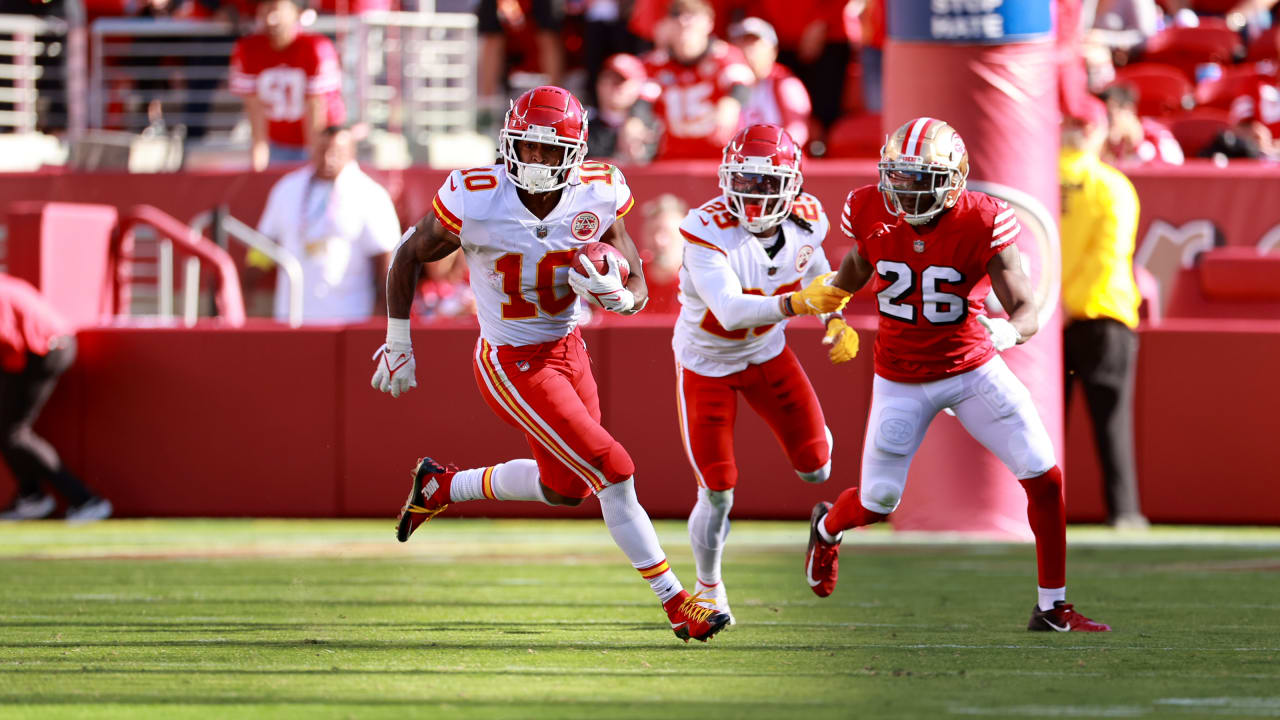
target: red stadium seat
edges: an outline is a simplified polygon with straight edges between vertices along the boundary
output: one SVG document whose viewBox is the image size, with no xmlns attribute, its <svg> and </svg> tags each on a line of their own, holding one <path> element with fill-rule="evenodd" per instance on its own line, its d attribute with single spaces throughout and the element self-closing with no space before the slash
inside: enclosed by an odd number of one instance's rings
<svg viewBox="0 0 1280 720">
<path fill-rule="evenodd" d="M 1195 89 L 1194 94 L 1197 107 L 1210 107 L 1228 109 L 1235 98 L 1252 91 L 1258 81 L 1264 79 L 1274 79 L 1274 75 L 1258 69 L 1254 63 L 1242 66 L 1227 68 L 1220 78 L 1199 83 Z"/>
<path fill-rule="evenodd" d="M 854 116 L 844 116 L 834 124 L 828 134 L 826 158 L 877 158 L 886 136 L 881 126 L 881 116 L 877 114 L 865 114 Z"/>
<path fill-rule="evenodd" d="M 1138 113 L 1143 116 L 1162 117 L 1177 114 L 1194 106 L 1193 86 L 1190 80 L 1176 68 L 1159 64 L 1142 62 L 1128 65 L 1118 69 L 1113 84 L 1127 84 L 1132 86 L 1139 92 Z"/>
<path fill-rule="evenodd" d="M 1198 27 L 1174 27 L 1165 29 L 1148 40 L 1146 47 L 1140 58 L 1142 62 L 1162 63 L 1179 69 L 1188 78 L 1194 78 L 1195 68 L 1198 64 L 1211 62 L 1228 65 L 1244 57 L 1245 50 L 1239 34 L 1224 27 L 1202 26 Z"/>
<path fill-rule="evenodd" d="M 1280 60 L 1280 24 L 1268 29 L 1249 43 L 1246 61 L 1253 62 L 1267 60 Z"/>
<path fill-rule="evenodd" d="M 1196 157 L 1202 149 L 1211 143 L 1219 132 L 1231 126 L 1227 111 L 1216 107 L 1195 108 L 1196 109 L 1185 115 L 1169 119 L 1170 130 L 1178 141 L 1187 157 Z"/>
</svg>

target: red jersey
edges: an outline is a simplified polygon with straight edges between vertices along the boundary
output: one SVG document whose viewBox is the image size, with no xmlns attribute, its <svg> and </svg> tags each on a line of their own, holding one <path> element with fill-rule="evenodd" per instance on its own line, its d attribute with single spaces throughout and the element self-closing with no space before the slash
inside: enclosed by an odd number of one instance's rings
<svg viewBox="0 0 1280 720">
<path fill-rule="evenodd" d="M 238 95 L 256 95 L 264 102 L 268 123 L 268 139 L 275 144 L 297 147 L 305 146 L 304 118 L 307 98 L 321 96 L 326 97 L 328 124 L 342 124 L 345 120 L 345 110 L 341 97 L 341 72 L 336 51 L 331 41 L 324 36 L 300 33 L 290 45 L 281 50 L 274 49 L 265 35 L 251 35 L 239 39 L 234 46 L 231 58 L 230 89 Z"/>
<path fill-rule="evenodd" d="M 719 39 L 712 39 L 706 53 L 692 65 L 682 65 L 663 50 L 654 50 L 643 57 L 648 78 L 641 92 L 641 98 L 654 104 L 655 113 L 666 127 L 659 153 L 659 159 L 720 158 L 729 137 L 716 137 L 716 107 L 735 85 L 752 86 L 756 80 L 740 50 Z"/>
<path fill-rule="evenodd" d="M 981 192 L 963 190 L 955 206 L 939 215 L 932 223 L 917 228 L 889 213 L 876 186 L 868 185 L 852 191 L 845 202 L 841 227 L 854 241 L 860 255 L 874 268 L 870 288 L 877 298 L 880 320 L 874 351 L 875 372 L 890 381 L 913 383 L 928 382 L 964 372 L 982 365 L 996 353 L 988 335 L 975 317 L 984 311 L 984 299 L 991 288 L 986 265 L 1001 250 L 1016 241 L 1021 229 L 1012 207 Z"/>
<path fill-rule="evenodd" d="M 8 372 L 20 372 L 26 365 L 28 351 L 41 356 L 48 354 L 53 337 L 73 335 L 71 327 L 32 285 L 21 279 L 0 272 L 0 368 Z"/>
<path fill-rule="evenodd" d="M 1273 136 L 1280 136 L 1280 86 L 1266 80 L 1259 80 L 1250 91 L 1235 98 L 1232 102 L 1229 109 L 1230 123 L 1235 124 L 1248 120 L 1256 120 L 1267 126 Z"/>
</svg>

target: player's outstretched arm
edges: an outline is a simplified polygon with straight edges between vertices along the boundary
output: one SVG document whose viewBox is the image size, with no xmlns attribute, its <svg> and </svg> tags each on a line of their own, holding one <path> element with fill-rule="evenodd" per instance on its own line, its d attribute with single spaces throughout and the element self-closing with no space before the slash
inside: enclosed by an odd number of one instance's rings
<svg viewBox="0 0 1280 720">
<path fill-rule="evenodd" d="M 626 230 L 623 218 L 618 218 L 601 237 L 601 241 L 614 247 L 623 255 L 629 265 L 630 275 L 625 287 L 632 292 L 635 302 L 632 312 L 638 312 L 647 304 L 648 296 L 647 284 L 644 277 L 642 264 L 636 246 Z"/>
<path fill-rule="evenodd" d="M 849 251 L 843 259 L 835 277 L 831 284 L 852 294 L 863 287 L 868 281 L 872 274 L 872 266 L 860 255 L 855 244 Z"/>
<path fill-rule="evenodd" d="M 416 386 L 416 366 L 409 331 L 409 320 L 413 295 L 423 263 L 438 261 L 448 256 L 460 246 L 459 239 L 440 224 L 433 212 L 429 214 L 407 232 L 393 252 L 391 265 L 387 273 L 387 299 L 388 319 L 386 341 L 375 353 L 374 359 L 377 364 L 371 383 L 372 387 L 396 397 Z"/>
<path fill-rule="evenodd" d="M 996 297 L 1009 315 L 1009 319 L 988 319 L 984 324 L 995 340 L 997 321 L 1006 322 L 1017 332 L 1016 344 L 1022 344 L 1038 331 L 1038 310 L 1030 280 L 1022 268 L 1020 255 L 1016 245 L 1009 245 L 1003 249 L 988 262 L 987 269 Z M 1000 350 L 1006 349 L 998 346 Z"/>
</svg>

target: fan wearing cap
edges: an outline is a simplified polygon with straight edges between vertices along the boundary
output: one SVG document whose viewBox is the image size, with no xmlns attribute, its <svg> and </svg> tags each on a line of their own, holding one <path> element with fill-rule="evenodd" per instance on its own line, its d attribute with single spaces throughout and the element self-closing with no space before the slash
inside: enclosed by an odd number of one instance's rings
<svg viewBox="0 0 1280 720">
<path fill-rule="evenodd" d="M 738 473 L 732 447 L 738 394 L 772 429 L 796 474 L 805 482 L 821 483 L 831 475 L 831 439 L 819 401 L 801 365 L 786 344 L 785 324 L 795 314 L 818 314 L 815 304 L 835 291 L 824 283 L 831 271 L 822 244 L 830 224 L 817 198 L 802 191 L 801 149 L 785 130 L 775 125 L 752 125 L 738 132 L 725 148 L 718 176 L 721 194 L 688 214 L 679 228 L 685 242 L 679 297 L 682 308 L 672 337 L 677 366 L 677 406 L 681 434 L 698 488 L 698 500 L 689 518 L 689 533 L 697 568 L 698 591 L 715 600 L 718 611 L 730 613 L 720 571 Z M 826 319 L 832 360 L 845 361 L 857 353 L 857 337 L 834 308 Z"/>
<path fill-rule="evenodd" d="M 658 152 L 658 159 L 718 158 L 724 145 L 738 128 L 742 108 L 748 100 L 755 77 L 737 48 L 713 36 L 714 10 L 707 0 L 673 0 L 655 35 L 658 47 L 643 57 L 648 80 L 626 126 L 626 143 L 639 143 L 659 125 L 664 129 Z"/>
<path fill-rule="evenodd" d="M 591 132 L 588 139 L 588 155 L 597 159 L 615 158 L 634 162 L 648 160 L 653 154 L 656 136 L 651 134 L 642 138 L 646 142 L 630 145 L 620 142 L 623 129 L 630 116 L 631 108 L 639 98 L 646 79 L 644 64 L 638 57 L 628 54 L 616 54 L 609 57 L 601 68 L 596 88 L 598 107 L 588 109 L 587 115 L 591 120 Z"/>
<path fill-rule="evenodd" d="M 808 124 L 812 107 L 809 95 L 802 82 L 784 66 L 778 63 L 778 41 L 773 26 L 759 17 L 749 17 L 731 26 L 729 32 L 730 41 L 741 50 L 756 79 L 750 97 L 742 111 L 742 125 L 773 124 L 782 126 L 801 148 L 808 143 L 809 129 Z"/>
<path fill-rule="evenodd" d="M 307 160 L 309 151 L 324 128 L 345 123 L 345 110 L 341 96 L 341 74 L 336 50 L 329 38 L 300 31 L 301 13 L 306 0 L 261 0 L 257 5 L 257 19 L 261 32 L 238 39 L 232 51 L 229 84 L 232 91 L 243 98 L 251 130 L 250 162 L 253 170 L 262 170 L 270 164 L 301 163 Z"/>
</svg>

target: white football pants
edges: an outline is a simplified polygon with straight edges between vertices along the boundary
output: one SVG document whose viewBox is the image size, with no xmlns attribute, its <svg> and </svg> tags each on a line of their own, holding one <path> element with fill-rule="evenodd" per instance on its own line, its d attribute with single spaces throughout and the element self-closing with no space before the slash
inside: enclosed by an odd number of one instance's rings
<svg viewBox="0 0 1280 720">
<path fill-rule="evenodd" d="M 974 370 L 940 380 L 918 384 L 894 382 L 876 375 L 873 384 L 872 404 L 867 425 L 862 462 L 861 501 L 866 509 L 885 514 L 891 513 L 897 506 L 904 490 L 911 461 L 919 447 L 932 420 L 943 408 L 951 408 L 970 435 L 994 454 L 1020 480 L 1041 475 L 1056 464 L 1054 448 L 1027 389 L 998 355 Z"/>
</svg>

